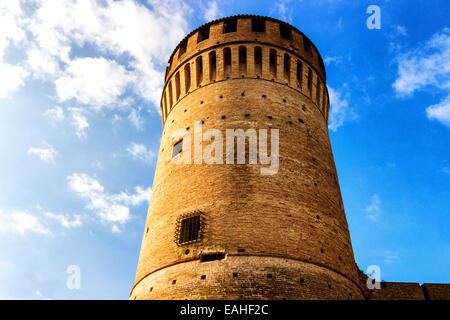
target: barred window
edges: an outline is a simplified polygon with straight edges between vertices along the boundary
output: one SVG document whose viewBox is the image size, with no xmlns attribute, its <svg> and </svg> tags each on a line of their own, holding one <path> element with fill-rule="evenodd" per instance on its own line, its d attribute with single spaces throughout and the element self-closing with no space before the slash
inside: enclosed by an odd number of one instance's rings
<svg viewBox="0 0 450 320">
<path fill-rule="evenodd" d="M 197 211 L 180 216 L 177 220 L 177 224 L 175 237 L 175 241 L 178 246 L 182 246 L 200 241 L 202 237 L 204 224 L 202 213 L 203 212 Z"/>
</svg>

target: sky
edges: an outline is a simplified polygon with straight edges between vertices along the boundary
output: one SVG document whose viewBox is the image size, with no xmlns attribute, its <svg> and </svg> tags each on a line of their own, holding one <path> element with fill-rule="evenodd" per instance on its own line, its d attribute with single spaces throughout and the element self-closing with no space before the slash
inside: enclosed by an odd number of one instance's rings
<svg viewBox="0 0 450 320">
<path fill-rule="evenodd" d="M 171 0 L 131 1 L 1 0 L 0 8 L 0 299 L 127 299 L 134 280 L 156 163 L 162 128 L 159 104 L 165 69 L 172 50 L 187 33 L 211 19 L 238 14 L 260 14 L 284 20 L 304 32 L 317 47 L 325 63 L 331 105 L 329 131 L 356 261 L 363 272 L 371 265 L 379 265 L 382 280 L 389 281 L 450 283 L 450 49 L 449 2 L 444 0 L 427 1 L 261 0 L 256 1 L 218 0 L 189 1 Z M 366 21 L 372 15 L 366 11 L 371 4 L 380 7 L 380 29 L 368 29 Z M 79 286 L 69 285 L 73 269 L 78 270 Z"/>
</svg>

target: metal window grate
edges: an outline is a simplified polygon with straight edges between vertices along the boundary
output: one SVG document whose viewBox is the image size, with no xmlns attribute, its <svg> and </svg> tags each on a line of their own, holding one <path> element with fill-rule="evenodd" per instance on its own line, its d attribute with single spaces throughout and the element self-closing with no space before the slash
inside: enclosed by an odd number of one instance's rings
<svg viewBox="0 0 450 320">
<path fill-rule="evenodd" d="M 199 242 L 202 238 L 204 226 L 204 218 L 202 212 L 196 211 L 181 216 L 177 219 L 177 223 L 175 237 L 175 242 L 179 246 L 187 245 L 192 243 Z"/>
</svg>

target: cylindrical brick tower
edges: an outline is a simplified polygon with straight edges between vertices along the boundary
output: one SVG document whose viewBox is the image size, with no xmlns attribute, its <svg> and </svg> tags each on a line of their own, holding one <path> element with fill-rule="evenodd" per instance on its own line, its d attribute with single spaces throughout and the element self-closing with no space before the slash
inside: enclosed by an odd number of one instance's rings
<svg viewBox="0 0 450 320">
<path fill-rule="evenodd" d="M 363 299 L 355 263 L 327 128 L 329 103 L 324 65 L 318 51 L 309 39 L 293 26 L 272 18 L 249 15 L 240 15 L 216 20 L 199 27 L 184 38 L 170 57 L 161 101 L 163 132 L 135 282 L 130 295 L 130 299 Z M 279 129 L 279 168 L 277 174 L 261 175 L 261 164 L 220 164 L 195 163 L 178 165 L 172 160 L 184 152 L 189 141 L 171 138 L 176 130 L 183 129 L 194 135 L 190 141 L 192 151 L 195 143 L 194 121 L 201 122 L 202 130 L 219 129 L 225 137 L 226 129 L 269 129 Z M 206 148 L 204 141 L 199 148 Z"/>
</svg>

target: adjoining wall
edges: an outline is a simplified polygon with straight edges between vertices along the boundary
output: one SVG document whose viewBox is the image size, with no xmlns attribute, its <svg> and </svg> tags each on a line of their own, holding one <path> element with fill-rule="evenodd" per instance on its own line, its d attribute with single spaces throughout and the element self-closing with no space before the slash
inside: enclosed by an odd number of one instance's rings
<svg viewBox="0 0 450 320">
<path fill-rule="evenodd" d="M 374 288 L 369 290 L 367 286 L 368 276 L 358 269 L 359 278 L 359 286 L 363 289 L 365 298 L 368 300 L 450 300 L 450 284 L 429 283 L 425 283 L 421 285 L 419 283 L 407 282 L 389 282 L 381 281 L 379 289 Z"/>
<path fill-rule="evenodd" d="M 423 292 L 419 283 L 392 282 L 381 282 L 381 289 L 376 289 L 370 290 L 370 294 L 368 297 L 369 300 L 424 300 L 425 298 Z"/>
<path fill-rule="evenodd" d="M 425 283 L 421 286 L 424 293 L 425 298 L 429 300 L 450 300 L 450 284 L 427 283 Z"/>
</svg>

